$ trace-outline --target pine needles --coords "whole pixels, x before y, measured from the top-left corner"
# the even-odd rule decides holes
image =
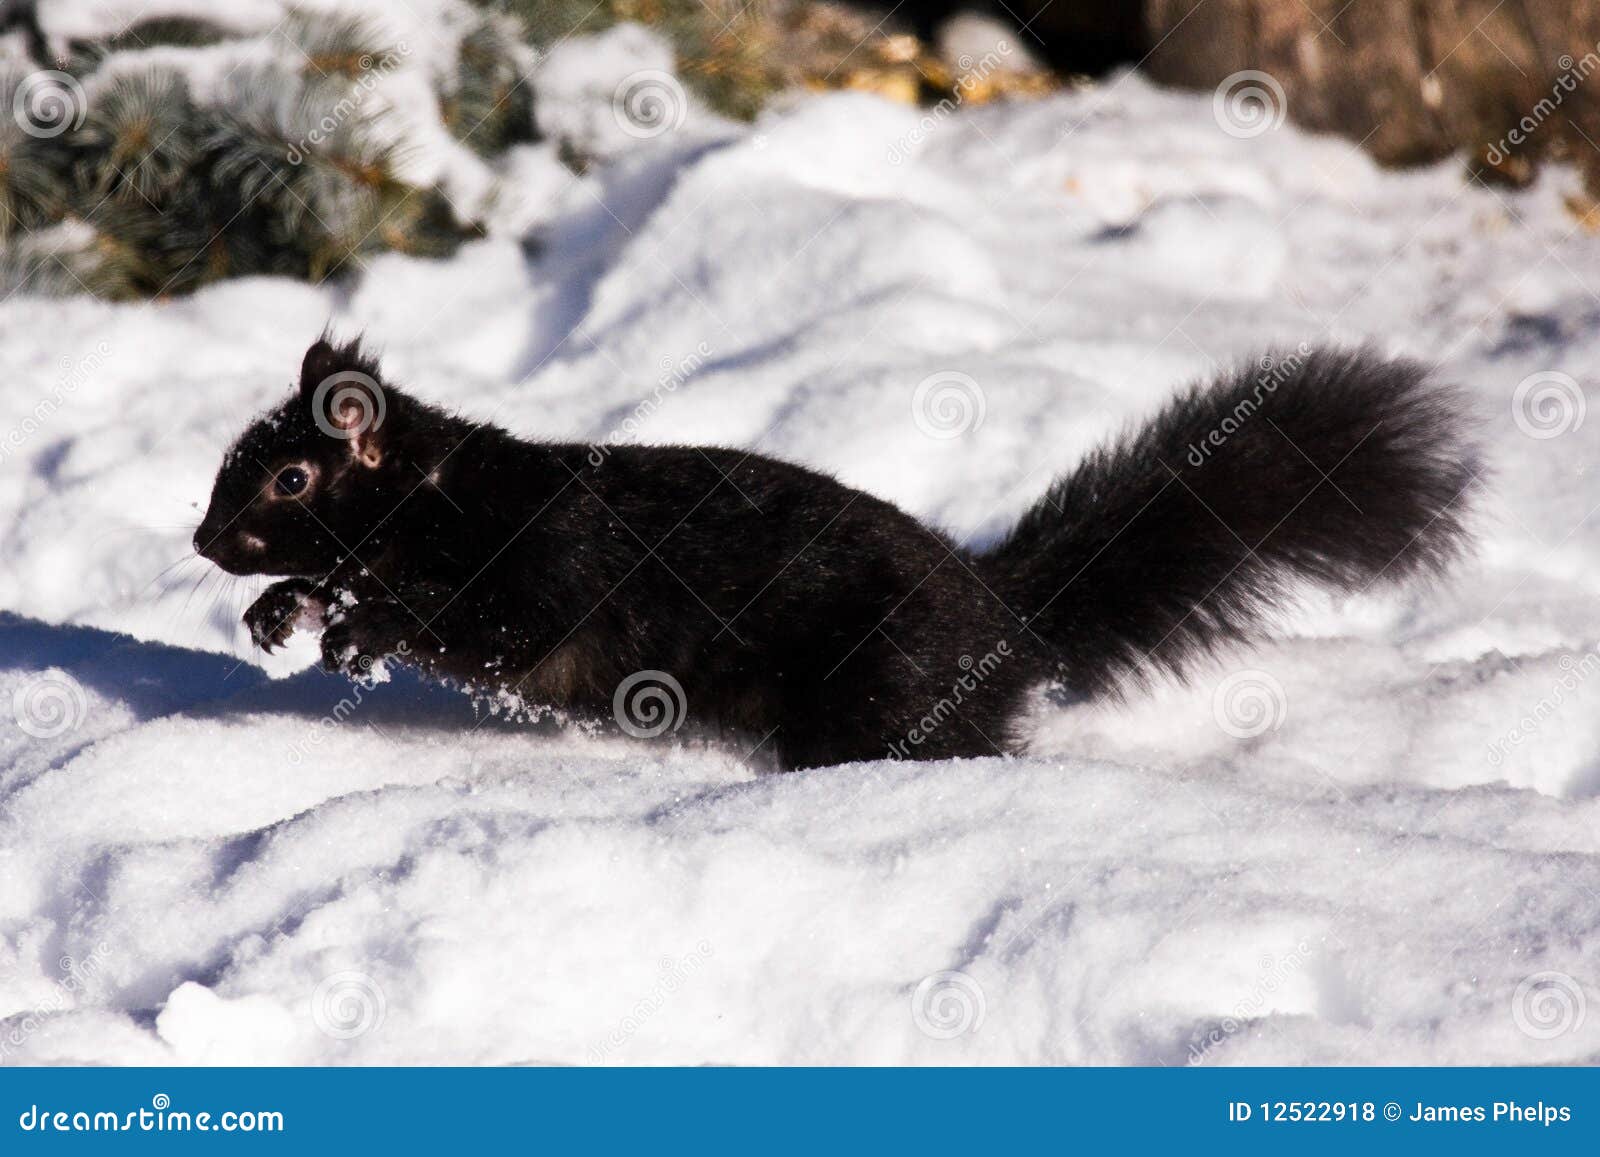
[[[240,32],[210,18],[148,19],[98,41],[74,40],[58,69],[19,59],[0,60],[0,133],[0,289],[89,292],[116,300],[186,293],[222,278],[276,273],[319,281],[360,266],[371,253],[444,255],[481,230],[438,189],[416,184],[405,140],[415,124],[396,116],[391,96],[416,93],[419,69],[385,87],[409,54],[365,18],[300,11],[268,34]],[[981,91],[934,58],[913,37],[888,34],[854,11],[811,0],[473,0],[460,27],[453,67],[432,78],[443,128],[491,165],[510,148],[538,140],[534,89],[539,61],[565,40],[628,20],[649,24],[672,43],[679,75],[707,106],[733,118],[750,119],[779,90],[800,87],[862,87],[904,100],[934,100],[961,84],[961,100],[983,100],[996,78]],[[178,64],[202,58],[233,64],[224,77]],[[577,167],[582,145],[563,139],[556,148]],[[36,27],[27,50],[38,57],[46,41]]]
[[[83,289],[114,300],[185,293],[221,278],[269,272],[322,281],[385,249],[430,256],[447,254],[475,229],[458,221],[439,190],[411,185],[402,174],[404,153],[385,121],[385,103],[374,94],[397,62],[396,51],[359,20],[296,16],[283,29],[284,52],[236,66],[207,101],[197,100],[184,74],[173,67],[117,61],[99,46],[79,47],[69,66],[83,72],[33,70],[14,63],[0,73],[0,96],[7,108],[41,106],[41,115],[0,119],[0,280],[42,292]],[[516,135],[503,124],[495,130],[502,141]]]
[[[490,12],[461,39],[453,88],[442,97],[441,110],[446,125],[454,136],[483,156],[495,156],[513,145],[536,140],[531,73],[536,55],[522,39],[522,28],[514,19]]]

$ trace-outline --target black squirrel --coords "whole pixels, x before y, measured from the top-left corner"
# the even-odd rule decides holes
[[[323,338],[306,352],[294,396],[252,424],[226,454],[194,543],[199,553],[233,574],[283,575],[244,614],[254,641],[270,651],[301,622],[320,625],[324,667],[357,675],[393,655],[480,695],[579,712],[633,712],[628,693],[658,695],[639,730],[695,725],[745,736],[787,769],[872,759],[977,756],[1019,750],[1018,720],[1031,689],[1051,682],[1083,696],[1117,695],[1161,670],[1181,675],[1205,655],[1260,637],[1264,616],[1305,579],[1345,592],[1442,568],[1465,546],[1463,505],[1479,474],[1461,399],[1414,363],[1357,352],[1305,350],[1180,392],[1150,422],[1095,451],[1064,476],[989,550],[970,550],[890,504],[802,466],[732,449],[539,442],[446,412],[395,389],[358,341],[338,346]]]

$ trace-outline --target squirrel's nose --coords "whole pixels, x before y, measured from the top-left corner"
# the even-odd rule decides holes
[[[217,526],[208,519],[196,530],[193,544],[197,554],[232,574],[254,573],[266,557],[267,543],[261,537],[227,523]]]
[[[196,554],[204,558],[211,559],[216,548],[221,545],[218,541],[222,532],[207,520],[203,520],[193,536],[193,544]]]

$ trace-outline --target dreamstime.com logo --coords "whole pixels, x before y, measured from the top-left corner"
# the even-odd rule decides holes
[[[1583,986],[1573,977],[1560,971],[1543,971],[1526,976],[1516,988],[1511,1001],[1511,1013],[1514,1024],[1524,1035],[1537,1040],[1551,1040],[1579,1029],[1586,1019],[1587,999]]]
[[[1191,1043],[1187,1063],[1191,1066],[1201,1065],[1211,1050],[1227,1041],[1256,1018],[1266,1015],[1271,1009],[1273,996],[1287,986],[1291,979],[1305,968],[1314,950],[1307,940],[1301,939],[1291,951],[1281,956],[1269,952],[1260,957],[1258,974],[1247,994],[1235,1003],[1229,1015],[1225,1016],[1201,1037]]]
[[[589,1049],[588,1056],[591,1063],[602,1063],[616,1050],[622,1047],[653,1017],[668,1003],[671,997],[684,988],[692,977],[701,970],[714,954],[712,945],[707,940],[700,940],[693,951],[681,957],[664,957],[659,960],[657,981],[646,995],[635,1002],[629,1012],[616,1023],[603,1040]]]
[[[1213,95],[1213,115],[1218,126],[1230,136],[1240,139],[1255,138],[1278,128],[1284,120],[1287,104],[1285,92],[1280,82],[1268,72],[1251,69],[1233,73],[1220,83]]]
[[[613,716],[623,731],[635,738],[655,738],[669,731],[677,731],[683,724],[687,709],[686,695],[680,682],[668,672],[656,670],[643,670],[627,676],[618,686],[613,697]]]
[[[323,379],[314,390],[311,402],[313,419],[318,429],[327,436],[346,441],[354,441],[382,426],[386,413],[386,399],[381,385],[370,375],[353,369],[334,373]]]
[[[919,747],[952,717],[960,714],[960,708],[1012,653],[1008,640],[1000,639],[994,647],[977,660],[964,653],[956,663],[962,673],[952,684],[949,694],[930,705],[927,711],[906,733],[904,740],[889,742],[888,751],[890,759],[912,759],[912,748]]]
[[[21,448],[37,433],[47,425],[76,392],[104,366],[112,348],[102,339],[86,354],[75,361],[69,357],[61,358],[61,373],[49,394],[41,398],[19,424],[0,436],[0,463],[4,461]]]
[[[1561,673],[1551,686],[1549,693],[1543,697],[1507,731],[1490,744],[1487,762],[1496,768],[1503,763],[1513,749],[1518,747],[1540,730],[1543,725],[1563,708],[1585,682],[1600,670],[1600,651],[1591,650],[1583,653],[1580,657],[1569,654],[1562,655],[1557,662]]]
[[[986,416],[986,394],[972,376],[958,371],[944,370],[925,377],[914,389],[911,401],[912,417],[919,430],[930,438],[945,440],[958,438],[981,427]]]
[[[18,1126],[24,1133],[88,1133],[111,1132],[176,1133],[201,1132],[249,1133],[260,1132],[283,1133],[286,1127],[283,1112],[274,1110],[225,1110],[221,1112],[173,1110],[170,1095],[158,1093],[151,1098],[150,1106],[124,1112],[104,1110],[59,1110],[33,1104],[19,1115]]]
[[[83,87],[71,74],[56,70],[36,70],[24,77],[13,93],[12,114],[19,127],[31,137],[50,139],[81,127],[87,115],[87,103]]]
[[[310,752],[324,743],[329,735],[355,715],[365,702],[365,692],[372,689],[385,679],[385,673],[390,662],[397,662],[410,656],[411,650],[409,642],[402,640],[393,651],[375,658],[369,655],[360,655],[350,673],[352,681],[350,694],[341,697],[328,712],[316,721],[309,733],[297,739],[290,745],[288,758],[291,765],[299,766]]]
[[[1577,381],[1569,375],[1558,371],[1540,371],[1523,379],[1514,390],[1511,405],[1513,421],[1519,430],[1529,437],[1541,440],[1552,439],[1581,428],[1586,415],[1586,395]]]
[[[1259,410],[1266,400],[1297,372],[1312,352],[1308,344],[1303,342],[1292,352],[1284,356],[1265,355],[1260,358],[1251,396],[1242,398],[1217,426],[1187,448],[1186,459],[1191,466],[1198,468],[1208,462],[1214,450],[1219,449]]]
[[[962,971],[948,970],[929,975],[918,984],[911,997],[911,1012],[913,1021],[919,1030],[933,1039],[948,1040],[979,1031],[986,1016],[986,999],[982,988],[974,978]]]
[[[661,359],[661,372],[651,393],[641,400],[623,420],[613,427],[603,439],[590,445],[587,458],[591,466],[598,468],[603,465],[617,444],[633,440],[643,426],[660,408],[665,400],[702,368],[714,351],[706,342],[700,341],[690,354],[674,362],[669,356]]]
[[[328,975],[316,986],[311,999],[311,1016],[318,1029],[326,1035],[336,1040],[351,1040],[377,1030],[383,1024],[387,1009],[386,995],[378,982],[368,974],[354,970],[345,970]]]
[[[52,1016],[77,1006],[81,995],[85,993],[112,955],[109,945],[103,942],[96,945],[87,956],[80,959],[63,955],[58,963],[60,974],[46,996],[24,1012],[14,1012],[6,1017],[4,1031],[0,1038],[0,1063],[18,1051]]]
[[[624,133],[638,139],[650,139],[674,131],[682,126],[687,116],[688,102],[686,93],[679,81],[670,73],[658,70],[642,70],[630,74],[621,80],[612,94],[612,116]]]
[[[1288,712],[1288,699],[1282,684],[1270,673],[1257,669],[1247,669],[1230,674],[1216,688],[1213,695],[1213,716],[1219,727],[1227,734],[1237,739],[1253,739],[1280,728],[1286,720]]]
[[[890,165],[898,165],[940,125],[951,116],[966,102],[973,90],[1001,67],[1012,52],[1012,46],[1006,39],[997,40],[995,49],[976,60],[969,54],[961,54],[956,62],[959,71],[950,95],[945,97],[921,116],[917,124],[890,146],[887,156]]]
[[[1493,165],[1501,165],[1521,146],[1528,142],[1541,126],[1590,75],[1600,69],[1600,44],[1575,61],[1569,53],[1558,58],[1557,65],[1562,71],[1551,86],[1549,95],[1541,98],[1500,141],[1489,144],[1484,151],[1485,158]]]
[[[364,103],[381,82],[391,74],[410,53],[408,43],[400,40],[394,49],[375,59],[371,54],[363,54],[358,61],[359,73],[347,93],[299,140],[289,145],[285,155],[291,165],[298,166],[304,161],[308,153],[334,136],[342,126],[356,116]]]
[[[37,739],[54,739],[74,730],[81,724],[87,713],[87,697],[81,685],[67,673],[58,669],[51,669],[24,680],[14,691],[12,698],[13,717],[18,727],[26,734]]]

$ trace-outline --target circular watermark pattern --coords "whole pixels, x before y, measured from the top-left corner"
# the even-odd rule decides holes
[[[986,415],[986,395],[973,377],[957,371],[940,371],[923,379],[914,389],[911,406],[913,419],[920,430],[927,436],[941,440],[958,438],[981,427]]]
[[[687,708],[685,692],[677,679],[667,672],[656,670],[643,670],[630,675],[619,684],[613,697],[613,711],[615,719],[624,732],[636,738],[654,738],[669,731],[676,731],[683,723]]]
[[[1580,428],[1586,415],[1586,396],[1577,381],[1569,375],[1555,371],[1542,371],[1525,377],[1514,390],[1511,404],[1512,416],[1518,429],[1527,436],[1541,440],[1554,438]]]
[[[13,714],[18,727],[28,735],[40,739],[53,739],[77,728],[87,713],[87,698],[81,685],[64,671],[52,670],[29,678],[15,689],[12,699]]]
[[[311,403],[314,422],[322,433],[341,440],[352,441],[381,427],[386,414],[386,399],[381,386],[373,377],[359,371],[348,370],[335,373],[322,380],[314,390]]]
[[[1230,136],[1241,139],[1258,137],[1279,127],[1284,119],[1288,103],[1281,83],[1270,74],[1259,70],[1249,69],[1233,73],[1220,83],[1213,95],[1213,115],[1219,127]]]
[[[624,77],[613,92],[612,111],[617,124],[627,134],[638,139],[650,139],[678,129],[685,121],[688,109],[687,96],[682,86],[672,74],[661,70],[641,70]]]
[[[13,115],[18,125],[29,135],[45,139],[53,138],[80,127],[86,118],[87,104],[84,91],[78,80],[68,73],[56,70],[37,70],[24,77],[13,94]]]
[[[931,1038],[945,1040],[976,1032],[981,1028],[986,1012],[986,1001],[982,988],[974,978],[960,971],[941,971],[924,978],[917,986],[911,997],[911,1008],[913,1020],[920,1031]]]
[[[1542,971],[1528,976],[1521,981],[1513,994],[1511,1012],[1514,1023],[1521,1032],[1533,1039],[1550,1040],[1576,1030],[1585,1022],[1587,1007],[1586,995],[1580,983],[1570,975],[1557,971]]]
[[[386,1013],[386,999],[382,989],[372,977],[359,971],[348,970],[332,974],[319,983],[312,996],[312,1017],[319,1030],[330,1037],[342,1040],[353,1039],[380,1028]]]
[[[1279,729],[1286,719],[1288,711],[1287,695],[1281,683],[1269,673],[1258,669],[1246,669],[1229,675],[1215,689],[1212,706],[1215,721],[1224,732],[1237,739],[1251,739]]]

